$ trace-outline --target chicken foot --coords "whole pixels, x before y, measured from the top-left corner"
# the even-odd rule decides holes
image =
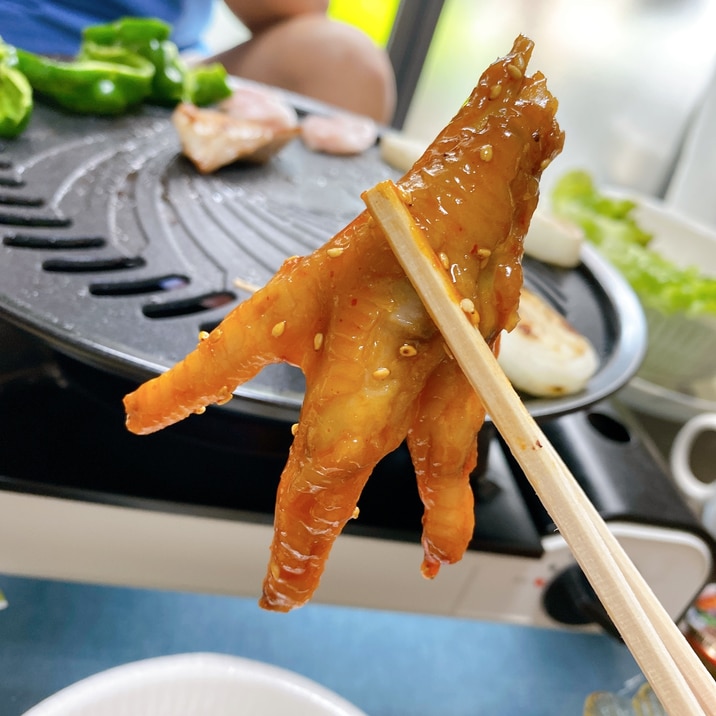
[[[434,578],[442,564],[459,561],[469,543],[474,525],[473,496],[467,479],[477,460],[476,437],[485,413],[374,221],[366,211],[310,256],[289,258],[267,285],[234,309],[183,361],[125,397],[128,430],[141,434],[152,432],[230,398],[232,390],[269,364],[282,361],[302,368],[307,388],[295,436],[278,489],[271,556],[260,604],[267,609],[286,611],[307,602],[316,590],[333,542],[355,513],[361,492],[377,461],[407,439],[424,505],[422,574]],[[556,104],[541,73],[524,74],[534,45],[520,35],[509,54],[493,63],[484,73],[468,101],[399,183],[405,202],[463,299],[461,304],[495,352],[501,331],[514,328],[522,282],[522,241],[537,203],[540,174],[562,147],[563,135],[555,120]]]

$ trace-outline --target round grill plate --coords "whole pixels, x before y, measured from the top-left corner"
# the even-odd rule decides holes
[[[42,337],[57,350],[91,365],[139,382],[165,370],[195,347],[200,330],[212,327],[238,302],[248,297],[251,286],[262,286],[288,256],[307,253],[317,248],[364,209],[359,193],[382,180],[399,176],[380,159],[377,147],[356,158],[334,157],[307,151],[299,140],[292,142],[265,166],[235,165],[202,177],[182,155],[167,110],[152,108],[116,119],[70,116],[39,105],[28,130],[20,138],[4,144],[0,151],[0,229],[3,235],[0,264],[0,312],[12,322]],[[578,409],[608,396],[622,386],[638,368],[647,338],[639,303],[617,274],[588,249],[579,269],[562,270],[525,260],[526,280],[592,340],[601,357],[601,368],[583,394],[559,399],[526,401],[534,417],[553,416]],[[299,370],[277,364],[238,389],[226,409],[281,420],[296,420],[305,384]]]

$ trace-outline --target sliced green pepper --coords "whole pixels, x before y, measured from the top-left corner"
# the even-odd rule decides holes
[[[150,62],[134,53],[113,51],[102,59],[79,59],[72,61],[60,61],[18,49],[17,53],[19,70],[25,75],[35,90],[51,98],[65,109],[79,113],[106,115],[119,114],[142,102],[151,92],[154,69]],[[116,61],[121,56],[122,62]]]
[[[0,133],[20,132],[29,119],[20,110],[32,109],[32,90],[51,98],[60,106],[72,112],[103,115],[118,115],[145,101],[173,105],[183,100],[199,105],[211,104],[231,95],[227,72],[221,64],[216,64],[188,69],[180,56],[177,46],[169,40],[171,26],[159,19],[124,17],[114,23],[85,27],[80,52],[73,61],[61,61],[4,45],[0,39],[0,66],[3,72],[0,90]]]
[[[151,18],[124,17],[107,24],[87,26],[82,33],[83,40],[105,45],[119,45],[133,49],[140,45],[147,44],[152,40],[163,41],[168,40],[171,34],[171,26],[160,19]]]
[[[228,74],[224,66],[219,63],[214,63],[207,65],[200,65],[193,67],[187,71],[184,83],[184,100],[199,106],[206,106],[219,101],[231,95],[232,90],[228,82]]]
[[[33,108],[33,100],[32,89],[26,77],[18,70],[8,66],[0,65],[0,137],[11,138],[19,135],[27,126],[30,120]]]
[[[178,47],[171,41],[160,41],[155,39],[150,41],[149,45],[143,48],[138,48],[138,52],[153,64],[155,68],[155,73],[150,101],[161,104],[174,105],[182,99],[186,69],[185,64],[179,55]]]
[[[162,104],[173,105],[183,100],[202,106],[216,102],[230,95],[231,89],[228,83],[228,74],[221,64],[217,64],[189,69],[181,58],[177,46],[169,40],[172,26],[156,18],[123,17],[109,24],[89,26],[83,32],[83,43],[123,47],[142,56],[151,62],[155,68],[152,91],[147,101]]]
[[[16,67],[18,62],[16,49],[15,47],[4,42],[0,36],[0,64],[9,67]]]
[[[0,137],[11,138],[19,135],[28,126],[33,110],[33,95],[31,86],[27,79],[17,68],[18,61],[15,47],[5,44],[0,38]]]
[[[136,53],[151,62],[155,69],[151,93],[147,100],[155,103],[173,105],[182,100],[184,79],[186,67],[175,44],[168,39],[171,33],[171,26],[158,19],[125,17],[109,24],[90,26],[83,31],[83,47],[87,44],[121,47]]]

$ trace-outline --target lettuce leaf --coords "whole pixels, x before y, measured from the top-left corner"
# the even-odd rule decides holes
[[[716,279],[702,275],[698,267],[681,268],[648,246],[653,236],[642,229],[632,215],[636,205],[632,200],[608,197],[598,192],[590,175],[583,171],[572,171],[563,176],[555,185],[552,196],[553,211],[556,215],[572,221],[582,228],[586,237],[626,278],[645,306],[658,310],[665,314],[684,313],[691,316],[704,315],[716,315]]]

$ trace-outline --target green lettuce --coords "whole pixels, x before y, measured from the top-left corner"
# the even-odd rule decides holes
[[[562,177],[555,186],[552,195],[552,206],[555,214],[579,225],[583,230],[587,239],[596,246],[602,255],[620,271],[635,291],[644,305],[666,314],[683,313],[693,316],[702,315],[716,315],[716,279],[702,275],[697,267],[679,267],[650,247],[652,235],[642,229],[632,215],[637,204],[628,199],[608,197],[598,192],[590,175],[583,171],[572,171]]]

